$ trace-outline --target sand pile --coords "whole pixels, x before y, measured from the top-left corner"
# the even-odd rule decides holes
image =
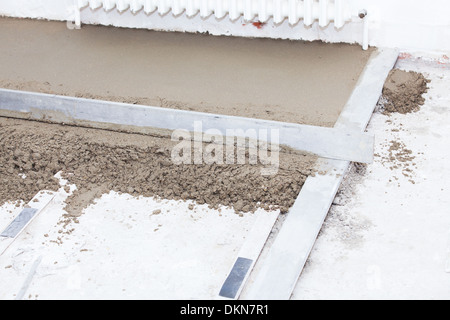
[[[385,83],[383,90],[383,96],[386,101],[384,105],[384,113],[391,113],[395,112],[404,114],[418,111],[424,103],[425,100],[422,95],[427,92],[427,84],[431,81],[424,77],[421,73],[411,71],[409,72],[397,69],[393,69],[390,73]]]
[[[60,187],[53,177],[57,172],[62,171],[64,177],[77,186],[78,190],[67,202],[68,217],[76,217],[96,198],[112,190],[139,196],[157,196],[167,199],[189,199],[215,207],[220,205],[231,206],[237,211],[250,212],[261,206],[268,208],[280,208],[285,213],[293,204],[307,176],[313,173],[316,158],[310,155],[299,155],[287,151],[280,154],[280,168],[275,176],[262,176],[260,170],[262,165],[174,165],[171,160],[171,150],[175,143],[166,138],[158,138],[149,136],[67,126],[11,119],[0,118],[0,180],[3,184],[0,188],[0,204],[10,201],[23,200],[28,203],[38,191],[45,189],[56,190]]]

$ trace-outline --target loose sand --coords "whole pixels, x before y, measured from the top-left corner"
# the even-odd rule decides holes
[[[350,95],[372,51],[364,51],[357,45],[265,39],[256,39],[162,32],[86,25],[80,30],[68,30],[64,22],[53,22],[0,18],[0,87],[6,88],[49,93],[198,111],[323,126],[333,126]]]
[[[383,90],[383,98],[385,99],[384,110],[387,113],[397,112],[403,114],[414,112],[418,111],[425,101],[423,94],[427,92],[427,85],[430,81],[424,77],[421,73],[410,71],[409,72],[398,69],[393,69],[390,73],[385,83]]]
[[[228,165],[175,165],[171,160],[171,149],[177,143],[167,139],[135,134],[130,134],[4,118],[0,119],[0,206],[7,201],[29,201],[42,189],[57,190],[60,186],[54,175],[61,170],[64,177],[79,188],[67,202],[68,218],[76,218],[96,198],[112,190],[138,196],[156,196],[168,199],[191,199],[200,204],[207,204],[215,208],[221,205],[233,207],[238,212],[250,212],[261,206],[267,209],[280,209],[285,213],[295,200],[306,178],[314,172],[315,156],[301,155],[283,149],[280,155],[280,167],[278,173],[272,176],[261,176],[261,165]]]
[[[421,106],[425,103],[425,99],[423,95],[428,91],[428,84],[430,80],[426,79],[423,74],[412,71],[406,71],[398,69],[393,69],[386,80],[384,86],[380,103],[380,111],[387,116],[398,113],[405,114],[419,111]],[[413,177],[414,170],[416,169],[415,156],[402,140],[392,140],[384,142],[384,146],[387,150],[387,154],[383,155],[375,154],[375,155],[383,165],[394,171],[400,169],[404,177],[408,178],[410,183],[415,184]],[[399,132],[403,130],[401,123],[398,128],[392,129],[392,132]],[[388,182],[399,181],[398,177],[394,176]],[[389,119],[385,121],[389,124],[393,122]]]

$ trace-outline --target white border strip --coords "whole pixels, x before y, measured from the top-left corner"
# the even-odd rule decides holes
[[[0,89],[0,116],[13,117],[35,120],[47,120],[52,122],[97,127],[102,123],[104,128],[115,129],[126,126],[128,131],[146,132],[144,128],[154,128],[165,135],[169,135],[168,130],[184,129],[192,132],[195,131],[195,124],[201,122],[202,131],[206,133],[210,130],[219,130],[225,135],[227,130],[244,130],[252,129],[257,131],[264,130],[270,135],[271,130],[279,130],[280,144],[299,150],[315,154],[325,158],[368,163],[373,162],[374,136],[344,129],[339,129],[255,119],[164,108],[120,103],[37,93]]]
[[[305,183],[295,203],[291,209],[281,229],[262,264],[261,269],[254,276],[254,280],[247,285],[245,294],[241,295],[241,299],[258,300],[286,300],[290,298],[305,264],[313,247],[333,200],[350,163],[346,161],[326,160],[321,159],[321,165],[329,174],[309,177]],[[370,119],[381,94],[383,86],[389,72],[394,66],[398,57],[398,51],[390,49],[380,49],[378,53],[373,55],[365,69],[359,82],[341,115],[335,127],[353,130],[360,132],[364,131]]]

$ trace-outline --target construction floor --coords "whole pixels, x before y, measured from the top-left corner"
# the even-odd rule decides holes
[[[2,119],[0,135],[8,152],[15,149],[11,156],[5,154],[3,166],[10,165],[24,152],[32,154],[19,167],[40,167],[39,175],[21,175],[17,184],[8,182],[0,193],[0,199],[22,195],[27,202],[5,204],[0,209],[0,229],[4,230],[24,208],[43,204],[51,197],[50,203],[11,245],[6,238],[1,243],[0,276],[6,283],[0,290],[0,299],[17,299],[127,298],[134,299],[215,299],[240,251],[256,228],[272,226],[281,211],[261,208],[252,213],[247,200],[270,196],[286,210],[294,202],[305,179],[311,173],[315,158],[306,161],[282,153],[279,175],[262,179],[257,167],[250,166],[228,172],[224,167],[165,169],[171,142],[137,136],[13,120]],[[0,41],[8,50],[1,50],[3,68],[0,72],[0,87],[11,89],[107,100],[327,126],[334,125],[372,52],[363,52],[359,46],[255,39],[245,39],[86,26],[80,31],[68,30],[64,23],[1,18]],[[88,160],[83,170],[73,168],[80,184],[71,187],[66,180],[52,181],[55,163],[69,164],[83,157]],[[138,157],[112,169],[108,163],[112,149],[116,159],[131,153]],[[75,188],[89,201],[65,207]],[[213,183],[222,170],[222,183],[218,193]],[[188,183],[178,192],[172,193],[171,184]],[[159,186],[155,191],[147,179],[155,175]],[[34,194],[51,187],[55,193],[41,193],[28,204]],[[251,245],[257,255],[263,242]],[[142,166],[144,154],[154,157]],[[270,230],[261,230],[263,240]],[[125,183],[118,189],[117,178]],[[178,201],[182,198],[197,199],[186,201]],[[318,86],[326,78],[328,84]]]
[[[386,115],[378,111],[374,113],[367,131],[376,137],[375,163],[368,165],[354,164],[337,195],[311,255],[295,289],[292,299],[444,299],[450,298],[450,217],[448,213],[450,172],[445,149],[450,118],[449,101],[450,67],[446,64],[411,57],[399,60],[397,68],[422,72],[430,81],[425,103],[417,113]],[[207,205],[191,207],[189,202],[136,198],[126,194],[109,193],[91,205],[72,227],[62,232],[58,223],[66,193],[61,191],[50,205],[7,250],[0,260],[0,276],[3,280],[0,295],[1,299],[66,299],[79,298],[170,299],[175,298],[216,299],[221,285],[248,233],[259,216],[269,215],[262,209],[253,214],[237,215],[231,209],[211,210]],[[5,204],[1,209],[1,227],[5,226],[23,208]],[[408,161],[392,152],[394,142],[403,150],[411,150],[413,159]],[[265,262],[263,253],[258,264]]]
[[[173,52],[174,34],[166,34],[170,39],[162,39],[147,31],[135,31],[133,39],[126,36],[130,30],[87,26],[81,31],[67,31],[64,24],[0,19],[0,43],[8,45],[9,50],[0,50],[0,60],[5,67],[0,72],[0,87],[161,106],[175,108],[326,126],[332,126],[338,117],[370,55],[356,46],[332,45],[333,55],[327,55],[330,45],[242,39],[226,38],[211,47],[200,35],[183,35],[196,42],[195,46],[174,42],[190,51],[177,52],[185,57],[166,55],[164,49]],[[0,275],[0,299],[219,299],[219,292],[239,252],[260,220],[283,222],[283,216],[278,211],[259,210],[237,214],[233,208],[155,197],[136,196],[136,190],[105,193],[80,214],[68,220],[63,217],[65,202],[76,188],[60,176],[61,189],[53,193],[41,192],[29,204],[38,204],[53,199],[12,244],[0,242]],[[367,299],[450,298],[450,216],[447,211],[450,172],[445,149],[450,118],[450,66],[442,61],[418,59],[403,55],[397,67],[422,72],[430,81],[425,103],[418,112],[404,115],[375,112],[367,130],[376,137],[375,162],[369,165],[353,164],[332,206],[321,233],[291,299]],[[28,204],[5,203],[0,209],[0,230],[4,229]],[[220,66],[210,60],[205,72],[194,67],[207,58],[194,54],[200,52],[213,53],[223,58]],[[146,55],[152,49],[141,41],[150,37],[159,43],[161,60],[157,63]],[[82,46],[102,42],[97,53],[71,50],[66,44],[85,42]],[[27,49],[31,44],[40,50],[36,52],[43,64],[34,64]],[[243,63],[239,73],[230,71],[228,58]],[[320,74],[311,62],[336,68]],[[396,150],[410,151],[413,157],[406,160],[392,152]],[[172,93],[165,89],[181,85],[192,86],[184,91]],[[212,74],[228,74],[215,83],[205,81]],[[304,79],[279,88],[279,83],[286,83],[286,74],[292,79]],[[130,46],[138,48],[132,60],[126,55]],[[26,34],[30,38],[12,37],[11,30]],[[37,34],[47,35],[38,41],[31,32],[39,25]],[[124,62],[131,68],[104,68]],[[264,249],[254,273],[266,258]],[[279,94],[290,99],[278,105]],[[93,84],[91,92],[84,89],[88,81]],[[199,82],[191,82],[189,74],[195,74]],[[224,83],[236,85],[224,91]],[[322,86],[324,78],[329,80],[329,86]],[[194,92],[207,94],[199,99]],[[269,48],[264,54],[257,48]],[[19,56],[22,63],[13,65]],[[266,78],[269,68],[273,77]],[[100,71],[90,72],[94,66]],[[73,55],[83,57],[77,61]]]

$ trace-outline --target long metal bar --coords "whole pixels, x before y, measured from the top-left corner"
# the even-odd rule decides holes
[[[279,135],[279,144],[288,146],[297,150],[308,152],[325,158],[352,161],[370,164],[373,160],[374,136],[344,129],[338,129],[239,117],[154,107],[54,95],[47,94],[0,89],[0,116],[13,117],[25,119],[51,121],[51,122],[109,129],[123,129],[134,132],[153,133],[164,135],[170,135],[173,130],[181,129],[191,131],[201,131],[205,133],[211,130],[218,130],[225,136],[227,131],[234,130],[235,136],[246,137],[250,136],[248,130],[254,130],[257,134],[263,130],[267,133],[267,142],[273,142],[271,135],[272,130],[276,130]],[[265,135],[258,135],[263,141]]]

